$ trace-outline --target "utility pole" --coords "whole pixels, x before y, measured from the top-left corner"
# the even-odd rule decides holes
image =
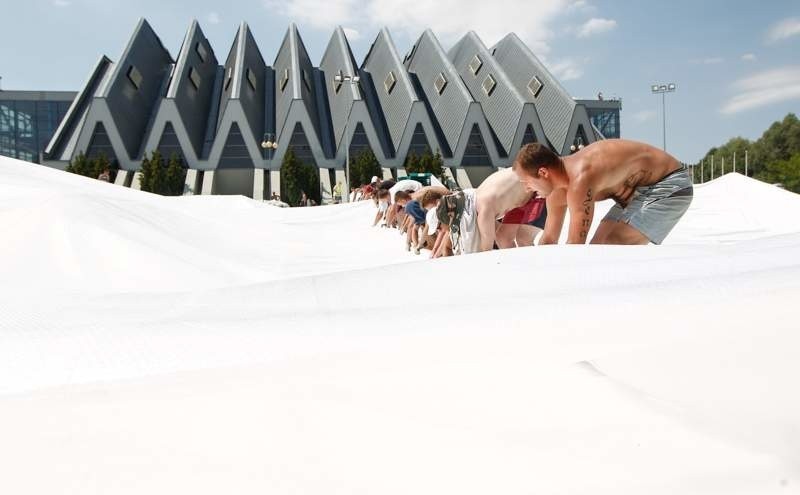
[[[736,173],[736,151],[734,151],[733,154],[733,173]]]

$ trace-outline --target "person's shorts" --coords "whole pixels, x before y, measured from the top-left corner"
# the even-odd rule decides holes
[[[691,176],[687,168],[683,168],[671,173],[653,185],[639,187],[626,207],[614,205],[605,217],[604,221],[624,222],[639,231],[655,244],[660,244],[674,227],[688,209],[693,197],[693,189]]]
[[[503,217],[502,222],[504,224],[518,225],[527,224],[529,225],[540,217],[545,208],[545,198],[534,197],[525,204],[521,206],[508,211]]]
[[[543,205],[541,212],[536,219],[531,221],[526,224],[543,230],[544,230],[546,223],[548,211],[547,213],[546,201]]]
[[[426,220],[426,211],[422,207],[418,200],[411,200],[406,204],[405,209],[406,213],[412,216],[416,225],[421,225],[425,224]]]

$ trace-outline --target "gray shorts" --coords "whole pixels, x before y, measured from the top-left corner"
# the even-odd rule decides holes
[[[673,228],[688,209],[693,197],[692,181],[689,170],[684,168],[671,173],[653,185],[638,187],[627,206],[623,208],[618,204],[613,206],[603,220],[626,223],[643,234],[654,244],[660,244]]]

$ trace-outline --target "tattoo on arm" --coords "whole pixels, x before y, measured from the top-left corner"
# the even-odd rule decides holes
[[[591,217],[593,201],[593,192],[591,188],[588,188],[586,196],[582,203],[583,208],[583,212],[585,216],[582,220],[580,236],[584,242],[588,236],[588,234],[591,224]]]

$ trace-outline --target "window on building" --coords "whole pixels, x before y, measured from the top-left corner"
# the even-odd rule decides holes
[[[141,74],[135,66],[131,65],[128,69],[126,74],[128,79],[138,91],[140,88],[143,81],[143,78]]]
[[[232,67],[228,67],[226,73],[226,77],[225,88],[224,86],[225,91],[228,91],[232,81],[232,75],[233,69]]]
[[[478,72],[479,72],[483,64],[483,63],[480,57],[476,54],[470,62],[469,65],[469,69],[473,75],[473,76],[477,76]]]
[[[190,67],[188,74],[189,79],[195,89],[195,90],[199,90],[201,82],[201,78],[199,73],[194,67]]]
[[[335,93],[339,94],[338,93],[341,88],[343,84],[343,79],[344,77],[342,69],[338,70],[332,81],[332,83]],[[337,80],[338,77],[338,82]]]
[[[434,85],[437,92],[440,96],[442,94],[447,84],[447,80],[444,75],[444,74],[440,72],[436,78],[434,82]]]
[[[201,61],[201,62],[205,63],[207,60],[208,52],[204,45],[202,41],[198,41],[195,46],[195,50],[199,57]]]
[[[534,98],[538,97],[543,87],[543,83],[535,76],[529,81],[527,86],[528,90],[534,97]]]
[[[246,75],[248,82],[249,85],[253,91],[255,91],[257,86],[257,79],[255,73],[250,68],[246,68]]]
[[[283,70],[283,73],[279,83],[280,90],[283,92],[289,80],[289,69],[287,68]]]
[[[496,81],[490,73],[484,80],[482,84],[482,88],[487,96],[491,96],[496,86]]]
[[[396,79],[395,75],[393,71],[389,71],[388,75],[387,76],[384,81],[384,86],[387,93],[387,94],[391,94],[392,91],[396,83]]]

